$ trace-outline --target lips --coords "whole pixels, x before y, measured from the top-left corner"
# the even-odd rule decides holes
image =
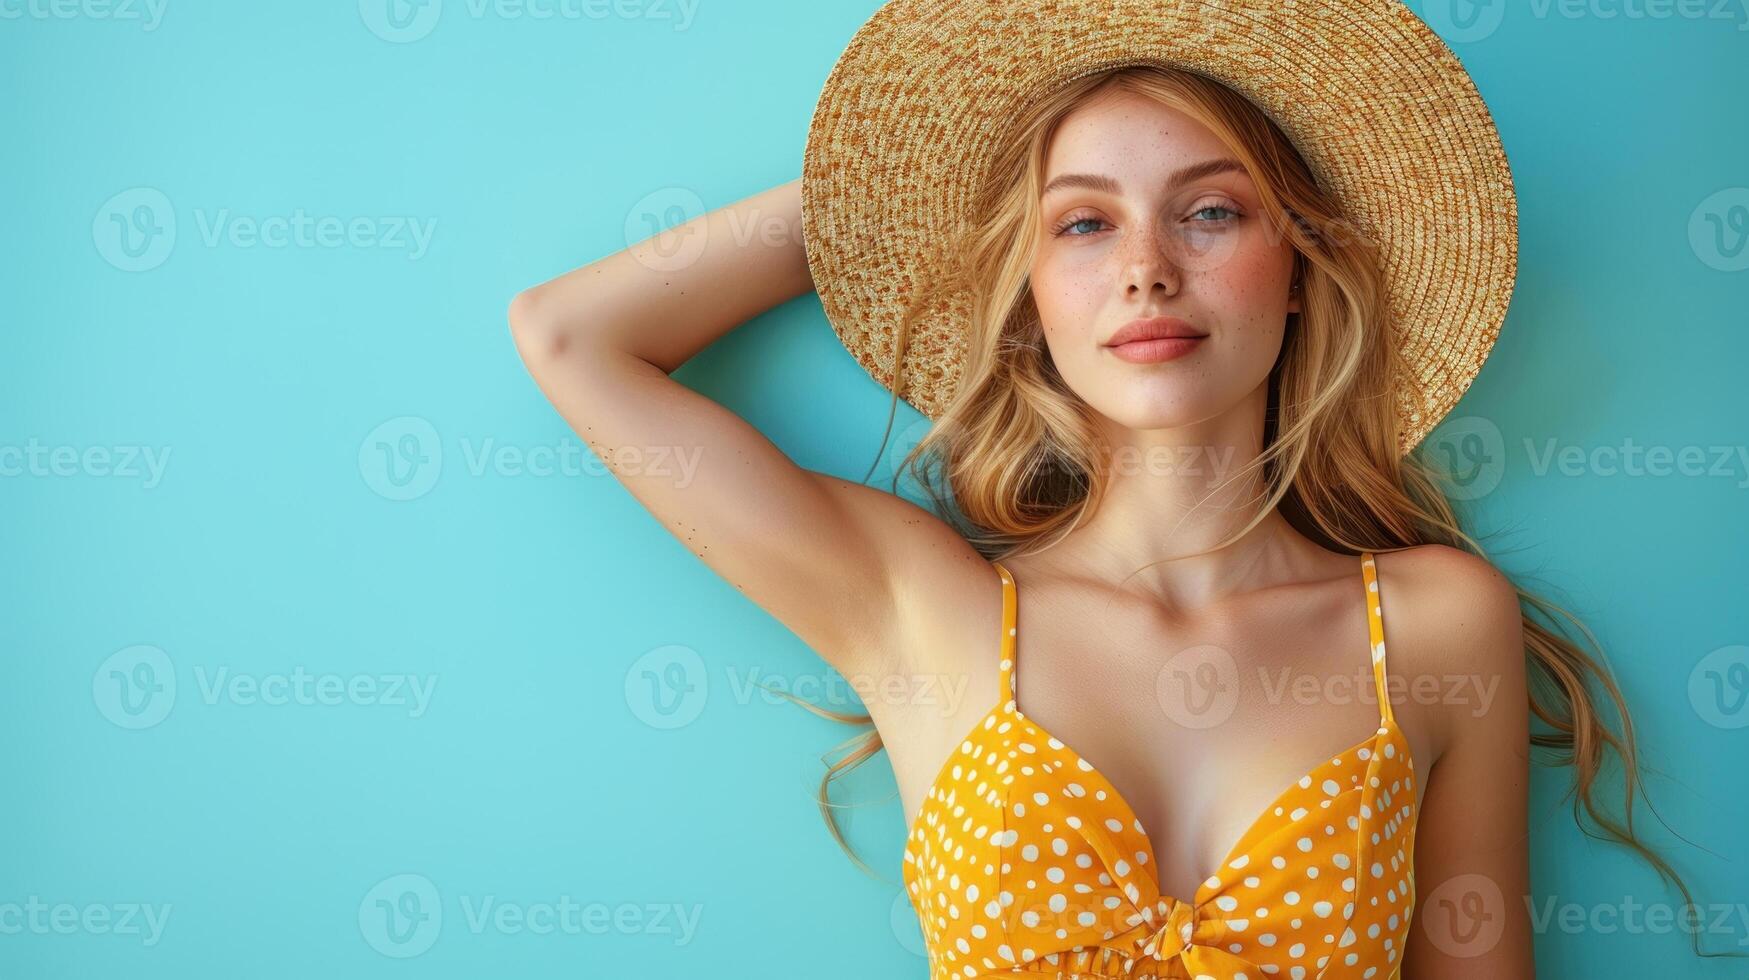
[[[1126,324],[1104,344],[1109,347],[1116,347],[1133,342],[1181,338],[1198,338],[1206,336],[1206,332],[1199,330],[1185,320],[1169,315],[1137,319]]]
[[[1206,337],[1198,336],[1183,336],[1131,341],[1108,348],[1116,358],[1135,364],[1152,364],[1174,360],[1189,354],[1198,348]]]

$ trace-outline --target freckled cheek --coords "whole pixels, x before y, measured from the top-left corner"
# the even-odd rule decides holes
[[[1285,322],[1284,308],[1276,281],[1282,274],[1274,256],[1240,255],[1216,267],[1197,273],[1183,282],[1185,293],[1198,296],[1198,305],[1211,313],[1219,323],[1220,349],[1240,358],[1271,356],[1278,349]]]
[[[1263,321],[1284,311],[1281,293],[1285,292],[1285,283],[1276,283],[1283,275],[1273,256],[1236,256],[1233,260],[1197,275],[1197,289],[1218,308],[1230,311],[1234,318],[1247,323]]]
[[[1031,282],[1035,301],[1038,305],[1046,332],[1053,336],[1071,335],[1088,332],[1094,329],[1104,294],[1100,270],[1091,264],[1053,256],[1039,261],[1033,268]]]

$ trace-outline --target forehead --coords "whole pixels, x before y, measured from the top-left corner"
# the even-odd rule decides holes
[[[1215,156],[1226,155],[1226,148],[1210,129],[1186,113],[1140,93],[1108,89],[1069,112],[1053,135],[1045,157],[1046,179],[1068,172],[1101,172],[1121,177],[1125,173],[1141,175],[1156,173]]]

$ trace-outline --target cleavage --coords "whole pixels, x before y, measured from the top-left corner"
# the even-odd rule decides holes
[[[1377,732],[1376,706],[1368,702],[1298,704],[1289,688],[1274,689],[1256,670],[1233,670],[1224,680],[1235,690],[1230,705],[1197,715],[1169,709],[1184,689],[1154,683],[1156,676],[1176,668],[1196,669],[1196,657],[1180,655],[1147,672],[1124,668],[1119,660],[1091,659],[1070,669],[1022,650],[1016,659],[1029,668],[1016,671],[1016,706],[1023,716],[1096,769],[1140,823],[1154,852],[1155,872],[1161,893],[1188,900],[1242,839],[1291,785]]]

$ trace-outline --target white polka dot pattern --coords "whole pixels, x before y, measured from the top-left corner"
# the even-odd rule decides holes
[[[1362,552],[1361,561],[1381,725],[1375,733],[1320,764],[1280,792],[1188,900],[1159,893],[1152,843],[1129,805],[1109,782],[1077,753],[1019,712],[1014,695],[1016,589],[1009,571],[995,563],[1003,590],[999,702],[972,729],[939,771],[907,840],[902,874],[926,940],[932,980],[997,975],[1042,977],[1201,980],[1397,979],[1414,904],[1413,845],[1416,812],[1412,761],[1385,694],[1385,652],[1375,559]]]

